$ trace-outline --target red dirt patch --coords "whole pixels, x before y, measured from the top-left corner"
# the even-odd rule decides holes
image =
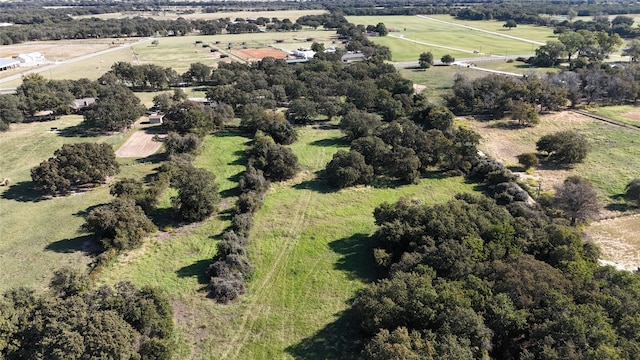
[[[231,53],[247,61],[257,61],[262,59],[266,57],[273,57],[277,59],[285,59],[289,56],[285,52],[272,48],[260,48],[256,49],[252,49],[232,50]]]
[[[115,152],[116,157],[146,157],[151,155],[158,151],[162,144],[162,142],[153,140],[155,134],[151,134],[144,131],[138,131],[133,133],[131,137]]]

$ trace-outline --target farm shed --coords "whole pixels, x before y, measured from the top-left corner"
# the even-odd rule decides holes
[[[17,61],[18,59],[22,65],[23,66],[38,65],[43,62],[47,60],[45,58],[41,53],[37,52],[34,52],[26,54],[21,54],[16,57]]]
[[[20,61],[16,59],[12,59],[0,58],[0,71],[2,71],[19,67],[20,63]]]
[[[69,105],[72,112],[77,113],[87,108],[94,103],[95,103],[96,99],[91,97],[92,98],[88,98],[74,99]]]
[[[164,114],[152,114],[148,116],[150,125],[151,124],[162,124],[163,122]]]
[[[360,61],[362,61],[366,59],[365,55],[361,53],[349,53],[342,56],[341,59],[343,63],[350,63]]]

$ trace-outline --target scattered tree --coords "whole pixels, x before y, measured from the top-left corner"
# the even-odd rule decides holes
[[[364,156],[356,151],[352,150],[348,152],[340,150],[333,157],[331,161],[327,164],[326,169],[327,177],[330,184],[338,188],[342,188],[356,185],[357,184],[367,184],[373,179],[373,170],[372,166],[366,164]]]
[[[113,176],[119,172],[119,166],[115,158],[115,154],[111,145],[102,143],[79,143],[75,144],[65,144],[54,153],[54,157],[50,158],[31,170],[31,178],[43,191],[53,194],[69,192],[74,187],[87,184],[93,184],[105,181],[108,176]]]
[[[511,118],[516,121],[522,126],[534,126],[538,124],[540,120],[536,109],[533,104],[517,101],[512,104],[511,109]]]
[[[218,193],[218,185],[215,181],[215,175],[204,169],[187,166],[182,169],[180,173],[172,179],[172,184],[177,188],[178,192],[177,196],[172,199],[173,206],[179,216],[184,220],[188,222],[202,221],[208,217],[216,211],[220,197]]]
[[[538,157],[536,153],[524,153],[517,156],[518,161],[523,167],[525,171],[538,165],[539,161]]]
[[[441,62],[446,65],[449,65],[455,62],[455,58],[452,56],[448,54],[445,55],[441,57]]]
[[[554,203],[565,215],[570,221],[572,226],[579,222],[585,222],[596,217],[599,214],[601,207],[598,200],[598,194],[589,181],[579,176],[572,176],[564,180],[562,185],[556,188],[556,193],[554,197]]]
[[[426,69],[431,67],[434,63],[433,54],[430,52],[424,52],[420,54],[419,59],[419,67],[422,69]]]
[[[145,108],[141,104],[139,98],[129,89],[121,85],[112,85],[102,87],[98,98],[84,113],[84,120],[88,127],[102,132],[121,131],[127,129],[144,114]]]
[[[536,144],[536,150],[547,154],[547,159],[559,165],[570,165],[583,162],[587,155],[589,150],[589,145],[587,139],[581,134],[575,131],[561,131],[541,137]]]
[[[636,178],[626,185],[625,192],[625,199],[630,202],[635,204],[636,206],[640,207],[640,178]]]
[[[140,246],[145,236],[155,230],[155,227],[151,221],[145,214],[141,207],[137,206],[132,198],[116,198],[111,203],[99,206],[94,209],[87,215],[83,229],[94,234],[99,237],[104,248],[108,250],[112,249],[118,252],[133,249]]]
[[[504,25],[502,26],[510,30],[513,28],[517,27],[517,22],[515,20],[511,19],[507,20]]]

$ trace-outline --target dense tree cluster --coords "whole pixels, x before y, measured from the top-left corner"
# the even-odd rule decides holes
[[[89,128],[103,132],[122,131],[127,129],[144,114],[145,108],[140,102],[140,100],[131,90],[124,86],[120,85],[108,85],[99,87],[98,97],[95,102],[88,107],[84,112],[84,122]]]
[[[215,130],[222,128],[224,122],[233,116],[233,112],[226,108],[220,108],[219,111],[213,107],[187,100],[186,101],[175,104],[168,109],[163,120],[164,127],[169,131],[176,132],[183,135],[190,133],[197,135],[199,137],[203,137]]]
[[[158,290],[146,287],[139,289],[129,282],[120,282],[113,287],[105,286],[89,291],[86,277],[66,268],[56,271],[50,286],[52,292],[40,294],[25,288],[9,290],[0,297],[0,356],[4,359],[53,359],[57,358],[74,359],[171,359],[173,352],[173,312],[167,298]]]
[[[455,200],[440,205],[426,206],[407,200],[382,205],[373,212],[378,228],[372,238],[376,247],[374,253],[376,261],[385,272],[386,276],[363,290],[352,304],[363,328],[371,337],[364,350],[365,357],[370,359],[399,358],[409,359],[478,358],[512,359],[605,357],[612,359],[635,358],[638,342],[635,331],[629,331],[640,308],[639,296],[640,275],[599,266],[597,262],[598,252],[596,247],[583,241],[579,231],[547,217],[544,213],[522,205],[499,206],[487,198],[468,195],[458,195]]]
[[[477,159],[477,146],[480,137],[471,130],[453,127],[453,114],[443,107],[424,104],[419,96],[413,100],[411,120],[403,118],[389,122],[382,122],[378,116],[361,110],[352,110],[344,115],[339,125],[349,140],[352,140],[350,152],[337,152],[326,168],[327,180],[334,186],[338,188],[370,183],[377,177],[385,177],[407,183],[416,183],[423,172],[435,169],[450,170],[458,174],[468,172]]]
[[[527,106],[523,109],[525,116],[530,110],[529,105],[544,110],[558,110],[564,107],[567,101],[567,91],[560,87],[553,85],[548,79],[535,76],[525,77],[521,79],[499,75],[491,75],[473,80],[469,80],[462,76],[457,76],[450,94],[445,97],[448,108],[456,114],[478,114],[489,115],[496,118],[501,118],[508,112],[514,111],[519,112],[518,106]],[[521,119],[527,119],[530,117],[526,116]]]
[[[91,185],[105,181],[108,176],[113,176],[119,172],[119,166],[115,159],[115,154],[111,145],[107,144],[87,143],[79,143],[75,144],[66,144],[54,152],[54,157],[50,158],[31,170],[31,177],[40,189],[50,194],[65,194],[81,185]]]

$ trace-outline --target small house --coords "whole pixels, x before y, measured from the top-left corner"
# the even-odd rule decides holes
[[[73,113],[77,113],[81,112],[96,102],[96,98],[91,97],[89,98],[85,98],[75,99],[69,104],[70,108]]]
[[[157,114],[157,113],[148,116],[150,125],[151,124],[162,124],[163,122],[164,114]]]
[[[352,63],[355,62],[367,60],[364,54],[360,53],[347,53],[349,54],[344,54],[341,58],[342,62],[346,64]]]

